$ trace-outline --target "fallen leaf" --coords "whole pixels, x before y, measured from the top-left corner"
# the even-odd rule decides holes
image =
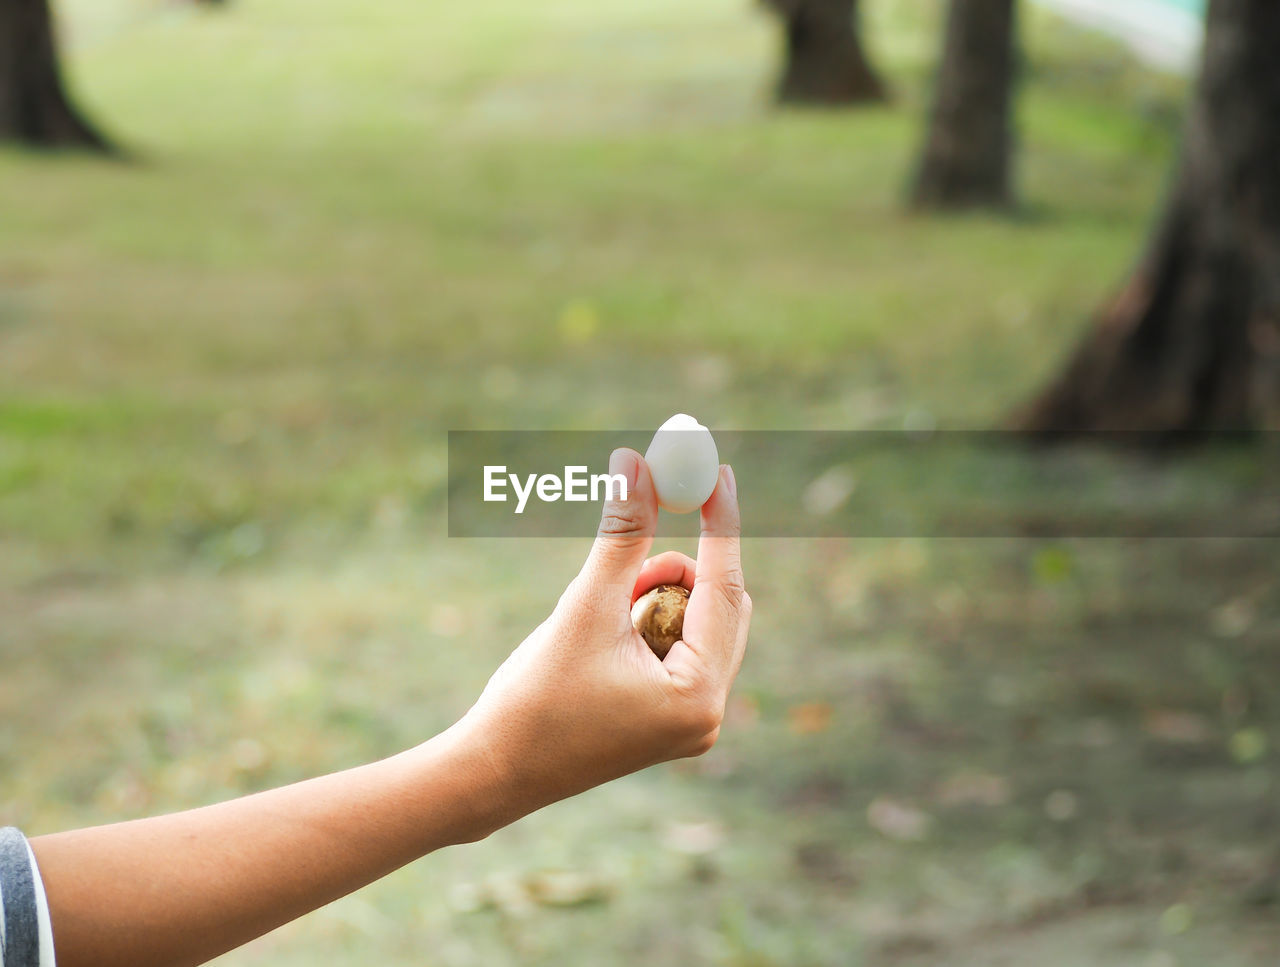
[[[1143,729],[1148,735],[1166,742],[1178,744],[1198,744],[1207,740],[1210,733],[1209,725],[1204,717],[1196,713],[1178,710],[1156,709],[1148,712],[1143,718]]]
[[[1033,558],[1033,570],[1038,581],[1043,584],[1055,584],[1063,582],[1071,576],[1074,566],[1074,559],[1069,548],[1059,545],[1042,548]]]
[[[1191,927],[1194,917],[1193,908],[1187,903],[1175,903],[1166,909],[1160,917],[1160,926],[1165,933],[1171,935],[1179,935],[1184,933]]]
[[[453,883],[448,892],[448,903],[451,909],[459,913],[473,913],[493,906],[492,898],[484,887],[470,882]]]
[[[555,869],[534,871],[519,875],[508,872],[492,874],[479,884],[466,882],[455,884],[449,891],[448,900],[450,907],[457,913],[472,913],[488,909],[496,909],[512,917],[525,918],[531,915],[537,906],[568,907],[607,901],[613,894],[613,883],[604,877],[591,872]]]
[[[487,877],[484,884],[485,891],[492,904],[505,914],[517,918],[525,918],[531,915],[535,908],[535,903],[524,883],[522,878],[510,873],[499,873]]]
[[[1257,608],[1251,600],[1243,597],[1231,600],[1213,611],[1210,621],[1211,630],[1217,637],[1232,638],[1240,637],[1252,628],[1257,619]]]
[[[1079,800],[1076,794],[1068,790],[1061,789],[1051,792],[1044,801],[1044,810],[1048,818],[1056,822],[1066,822],[1078,815],[1079,807]]]
[[[819,701],[793,705],[788,711],[788,722],[790,730],[796,734],[817,734],[829,730],[832,718],[832,708],[830,703]]]
[[[1011,787],[1007,779],[999,775],[987,773],[962,773],[946,779],[937,789],[937,800],[944,806],[960,806],[973,805],[993,807],[1005,805],[1011,797]]]
[[[722,846],[725,838],[724,829],[717,821],[704,821],[702,822],[673,822],[664,827],[661,837],[664,847],[674,852],[694,856],[705,855],[713,852]]]
[[[805,843],[797,846],[794,851],[795,861],[800,871],[809,878],[836,886],[851,887],[857,884],[858,880],[846,856],[836,843],[818,841]]]
[[[608,901],[612,893],[612,885],[602,877],[588,872],[564,870],[545,870],[528,874],[525,878],[524,885],[529,896],[533,901],[544,906],[569,907]]]
[[[1251,764],[1259,761],[1266,756],[1268,745],[1266,733],[1256,727],[1248,727],[1239,730],[1232,734],[1229,743],[1229,750],[1233,760],[1237,763],[1243,765]]]
[[[867,811],[868,823],[876,830],[886,837],[897,841],[915,842],[925,839],[934,821],[930,815],[911,805],[886,797],[878,797],[869,804]]]

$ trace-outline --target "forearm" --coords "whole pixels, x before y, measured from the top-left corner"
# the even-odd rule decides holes
[[[437,848],[481,838],[493,829],[497,798],[485,760],[453,729],[416,748],[379,762],[224,803],[176,814],[34,838],[31,842],[45,882],[59,967],[160,967],[201,963],[352,891]]]

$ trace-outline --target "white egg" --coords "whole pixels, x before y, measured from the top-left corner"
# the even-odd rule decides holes
[[[660,506],[674,513],[688,513],[700,508],[715,490],[719,474],[719,459],[715,442],[708,428],[686,414],[677,414],[665,422],[657,431],[645,455],[645,459],[650,469]]]

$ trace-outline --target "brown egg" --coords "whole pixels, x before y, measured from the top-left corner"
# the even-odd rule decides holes
[[[677,640],[681,640],[685,610],[689,597],[689,591],[678,585],[659,585],[638,598],[631,610],[632,623],[659,659],[663,659]]]

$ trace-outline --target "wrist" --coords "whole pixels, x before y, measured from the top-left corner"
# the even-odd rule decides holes
[[[451,727],[405,754],[415,758],[418,767],[431,777],[444,777],[448,785],[444,792],[453,807],[444,832],[447,842],[440,845],[457,845],[479,841],[521,817],[529,810],[522,808],[515,794],[516,784],[487,734],[467,715]],[[429,780],[428,787],[435,790],[441,784]]]

